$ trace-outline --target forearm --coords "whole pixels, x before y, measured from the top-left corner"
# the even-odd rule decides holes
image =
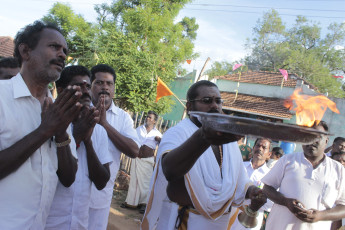
[[[263,190],[263,192],[267,197],[269,199],[275,203],[284,206],[286,206],[286,197],[271,186],[267,185],[264,185]]]
[[[72,154],[70,147],[70,145],[68,145],[61,147],[57,147],[57,151],[58,165],[57,174],[61,183],[62,184],[66,187],[68,187],[72,185],[75,180],[75,176],[78,168],[77,161]],[[60,143],[67,140],[68,136],[67,133],[62,137],[55,137],[55,142]]]
[[[40,127],[35,130],[8,148],[0,151],[0,180],[4,178],[19,168],[29,157],[49,139],[52,135],[49,134],[41,130]]]
[[[343,205],[338,205],[334,207],[333,208],[321,211],[320,210],[322,219],[320,220],[325,221],[331,221],[342,220],[340,219],[345,218],[345,206]]]
[[[202,133],[200,128],[186,141],[180,146],[164,155],[162,159],[162,166],[163,172],[168,181],[177,180],[184,176],[192,167],[200,156],[210,147],[210,144],[203,138]]]
[[[86,148],[87,160],[89,175],[90,180],[94,183],[97,189],[99,190],[103,189],[106,185],[110,178],[110,174],[109,167],[107,167],[100,162],[93,147],[92,142],[93,141],[89,140],[84,142]]]
[[[327,152],[331,151],[333,146],[332,145],[328,147],[324,150],[324,153],[329,153]]]
[[[126,137],[121,134],[107,122],[106,123],[102,125],[105,129],[108,135],[108,136],[114,145],[122,152],[129,157],[134,158],[138,157],[139,152],[139,148],[135,141],[134,141],[131,139]]]

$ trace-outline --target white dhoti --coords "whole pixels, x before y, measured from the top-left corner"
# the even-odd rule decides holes
[[[189,211],[187,222],[188,230],[193,229],[226,229],[228,225],[230,217],[229,211],[231,206],[240,206],[244,200],[247,189],[251,184],[242,164],[242,158],[236,141],[228,144],[223,145],[223,161],[221,171],[211,147],[209,148],[201,155],[192,168],[184,177],[186,188],[195,210]],[[158,161],[155,169],[153,186],[141,227],[143,230],[160,229],[165,229],[169,230],[175,228],[178,212],[177,204],[169,202],[166,192],[167,182],[162,172],[160,158],[163,154],[179,146],[187,140],[198,128],[189,119],[185,119],[175,126],[169,129],[164,135],[158,151]]]
[[[127,197],[125,201],[128,206],[136,207],[142,204],[147,204],[149,190],[150,182],[153,173],[154,161],[154,157],[150,157],[148,158],[136,158],[132,160],[130,175],[131,176],[130,181]]]

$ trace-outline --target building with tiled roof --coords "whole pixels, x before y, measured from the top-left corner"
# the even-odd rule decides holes
[[[249,71],[247,72],[237,73],[229,75],[219,76],[215,77],[213,80],[218,86],[221,92],[224,103],[223,108],[226,113],[240,115],[238,116],[259,117],[262,119],[269,119],[273,118],[280,121],[285,120],[288,122],[294,115],[283,105],[283,101],[291,95],[295,89],[300,87],[309,94],[316,94],[315,90],[317,90],[314,86],[306,82],[301,78],[294,74],[290,74],[287,81],[284,80],[281,73],[258,71]]]
[[[13,56],[14,48],[14,43],[13,41],[14,39],[8,36],[0,36],[0,58],[3,57],[8,57]]]
[[[282,82],[283,75],[280,73],[260,71],[257,72],[249,71],[247,72],[237,73],[229,75],[219,76],[213,78],[218,79],[224,79],[232,81],[234,81],[242,83],[248,83],[264,85],[280,86]],[[283,86],[286,87],[295,88],[297,83],[297,79],[294,75],[290,74],[290,76],[287,81],[283,81]]]
[[[312,89],[316,90],[316,87],[311,84],[306,82],[295,74],[289,74],[287,81],[282,81],[283,77],[281,73],[279,72],[256,71],[255,71],[248,71],[246,72],[238,73],[227,75],[214,77],[214,79],[223,79],[231,81],[234,81],[242,83],[247,83],[264,85],[279,86],[283,83],[283,87],[295,88],[297,85],[298,81],[303,81],[305,85],[306,83]]]

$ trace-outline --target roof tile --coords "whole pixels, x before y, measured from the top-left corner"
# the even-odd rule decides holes
[[[245,72],[242,72],[239,80],[239,73],[232,74],[228,75],[214,77],[217,79],[221,79],[238,82],[245,83],[261,84],[268,85],[280,86],[282,82],[283,78],[282,74],[280,73],[273,72],[257,71],[249,71]],[[295,77],[296,75],[293,77],[290,76],[294,74],[289,74],[289,77],[287,81],[284,81],[284,87],[292,87],[292,88],[296,87],[298,77]]]
[[[283,100],[276,98],[263,97],[244,94],[238,94],[235,101],[236,94],[227,92],[221,92],[221,96],[224,101],[223,109],[227,109],[237,111],[242,111],[245,113],[252,113],[257,114],[263,116],[278,117],[282,119],[291,119],[292,115],[287,108],[283,106]]]
[[[8,36],[0,36],[0,57],[8,57],[13,56],[14,49],[14,45],[13,38],[12,38]]]

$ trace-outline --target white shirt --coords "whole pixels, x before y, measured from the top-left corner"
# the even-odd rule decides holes
[[[92,186],[90,207],[96,209],[105,208],[109,208],[111,202],[115,180],[119,169],[120,163],[121,151],[117,149],[110,139],[108,140],[109,150],[110,154],[112,155],[113,161],[110,165],[110,171],[111,175],[109,180],[105,188],[99,191],[93,184]],[[110,107],[106,113],[106,118],[109,124],[114,128],[122,135],[131,139],[136,142],[139,147],[139,142],[136,130],[135,130],[133,125],[133,121],[129,114],[123,110],[115,106],[113,102]]]
[[[252,166],[252,160],[250,161],[243,162],[243,165],[248,176],[255,186],[262,188],[263,186],[263,182],[262,184],[261,180],[270,170],[265,163],[261,166],[255,170]],[[267,202],[260,208],[258,212],[259,214],[257,218],[258,222],[257,226],[254,228],[250,228],[253,229],[258,230],[261,228],[263,217],[264,211],[270,211],[271,208],[273,204],[273,202],[269,200],[267,200]],[[237,217],[231,229],[239,230],[239,229],[243,230],[247,229],[238,221]],[[248,205],[250,204],[250,200],[245,200],[244,205]],[[231,211],[236,211],[235,209]]]
[[[140,145],[145,145],[153,149],[155,149],[158,144],[158,143],[155,139],[156,136],[162,137],[162,135],[155,127],[148,133],[146,128],[145,125],[143,125],[136,128],[138,129],[136,129],[138,136]]]
[[[318,167],[314,169],[311,163],[305,158],[304,153],[295,153],[286,155],[279,159],[275,166],[271,170],[262,180],[262,182],[276,189],[286,197],[296,199],[303,203],[306,209],[316,209],[321,211],[338,204],[345,205],[345,169],[341,164],[326,156]],[[266,230],[273,229],[330,229],[331,221],[321,221],[314,223],[309,223],[303,222],[296,217],[284,206],[274,204],[268,218],[266,225]]]
[[[67,188],[60,183],[58,185],[47,221],[46,229],[61,229],[65,230],[74,229],[88,229],[88,222],[89,204],[91,192],[91,185],[92,183],[89,177],[89,173],[88,166],[86,148],[84,142],[81,142],[79,148],[77,149],[78,159],[78,169],[75,181],[71,186]],[[108,137],[104,128],[100,125],[96,124],[91,137],[92,143],[96,154],[101,164],[104,164],[112,162],[112,158],[108,151]]]
[[[0,180],[0,229],[4,229],[8,230],[15,229],[32,229],[36,230],[43,229],[46,221],[56,188],[58,182],[58,178],[56,172],[58,168],[58,163],[55,143],[49,139],[29,157],[17,170]],[[21,75],[19,73],[9,80],[4,80],[0,81],[0,90],[1,94],[0,101],[0,150],[6,149],[36,129],[41,123],[41,105],[39,101],[32,96]],[[76,157],[74,138],[70,145],[70,147],[73,155]]]

